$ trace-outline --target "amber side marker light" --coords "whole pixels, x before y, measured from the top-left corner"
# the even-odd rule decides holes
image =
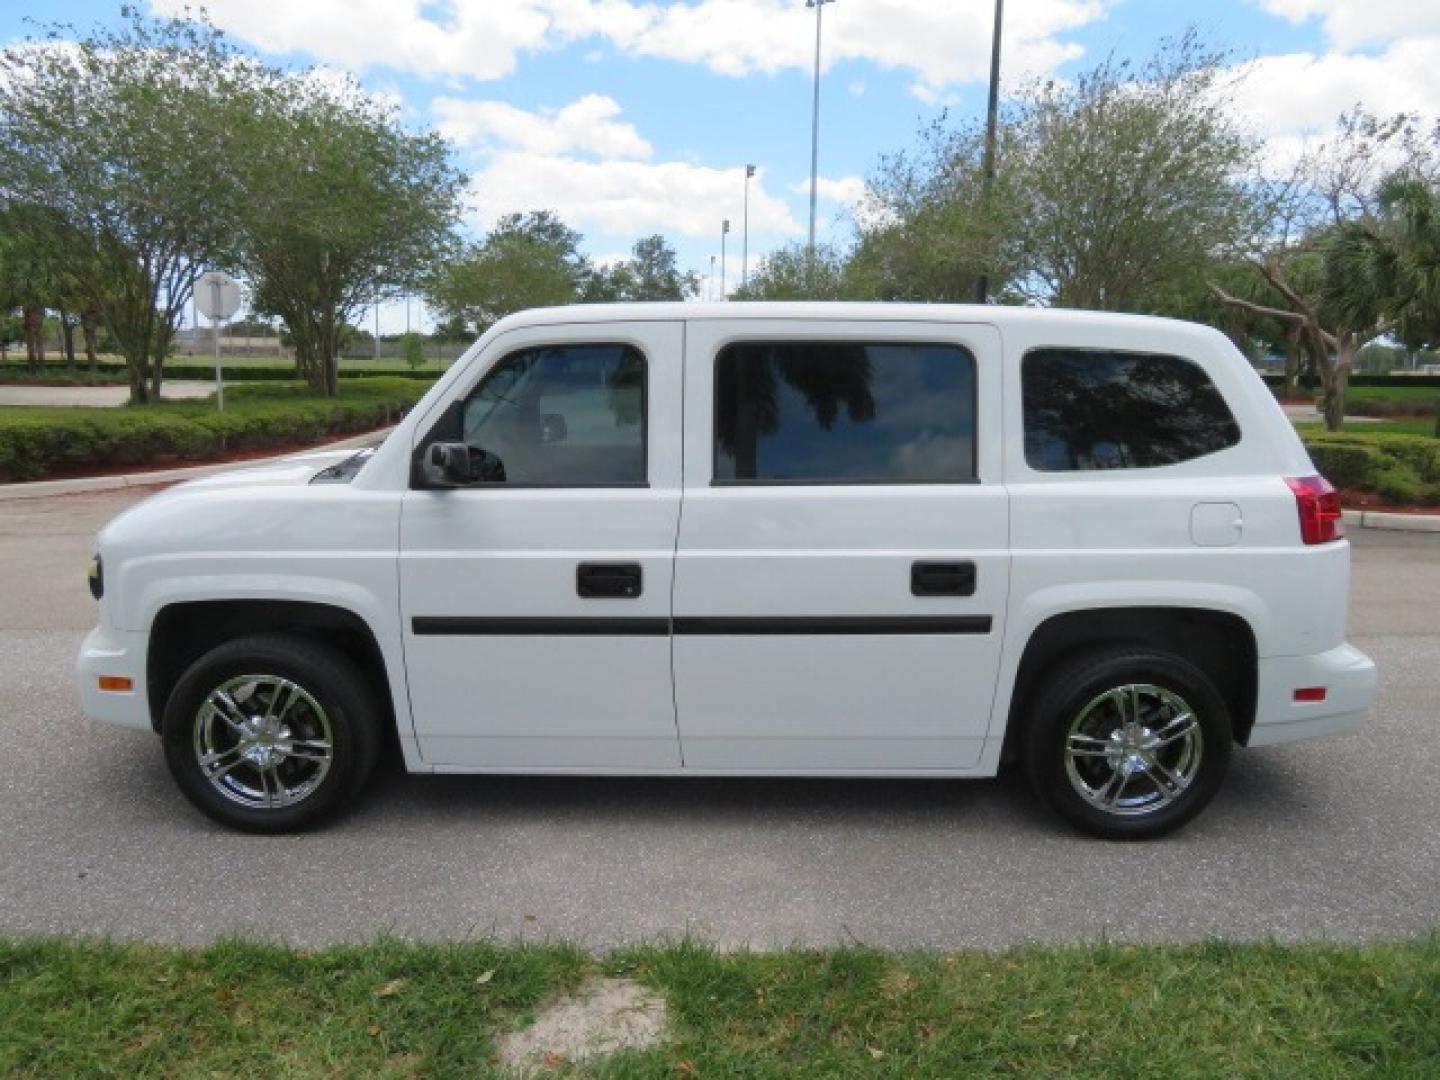
[[[98,686],[101,691],[124,692],[133,691],[133,681],[130,677],[107,676],[98,676]]]
[[[1318,702],[1326,700],[1327,694],[1327,687],[1311,687],[1309,688],[1298,688],[1294,690],[1293,699],[1297,702]]]

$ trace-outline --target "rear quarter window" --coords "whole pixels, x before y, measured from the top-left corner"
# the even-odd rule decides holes
[[[1191,461],[1238,444],[1241,432],[1221,393],[1199,365],[1178,355],[1086,349],[1042,348],[1027,352],[1022,361],[1022,386],[1026,464],[1037,471],[1056,472],[1151,468]]]

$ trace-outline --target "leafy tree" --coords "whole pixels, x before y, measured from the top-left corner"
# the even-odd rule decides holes
[[[1384,162],[1399,153],[1407,162],[1406,168],[1422,174],[1434,174],[1437,148],[1420,137],[1414,119],[1403,115],[1380,120],[1358,108],[1342,117],[1336,137],[1305,152],[1288,175],[1264,187],[1258,196],[1265,211],[1256,215],[1254,234],[1241,250],[1245,262],[1265,288],[1263,300],[1236,295],[1212,281],[1212,292],[1225,303],[1253,317],[1277,320],[1287,326],[1314,359],[1322,387],[1322,412],[1328,430],[1339,430],[1343,422],[1346,391],[1356,355],[1366,344],[1399,328],[1400,316],[1380,293],[1361,279],[1336,288],[1336,267],[1344,263],[1347,238],[1383,214]]]
[[[976,122],[953,127],[943,118],[922,133],[919,150],[886,158],[869,183],[869,203],[850,275],[855,288],[884,299],[970,301],[983,274],[1001,300],[1109,310],[1145,310],[1245,232],[1250,205],[1237,181],[1256,161],[1257,145],[1232,118],[1223,56],[1207,50],[1193,33],[1162,45],[1154,57],[1139,66],[1111,58],[1069,82],[1035,81],[1023,87],[1005,110],[998,131],[998,169],[992,186],[984,181],[984,129]]]
[[[417,370],[423,366],[425,362],[423,343],[423,336],[415,331],[401,335],[401,351],[403,359],[410,369]]]
[[[1222,56],[1207,50],[1192,33],[1166,44],[1138,69],[1112,57],[1070,83],[1038,82],[1023,91],[1015,109],[1011,151],[1002,163],[1021,202],[1016,221],[1020,288],[1033,297],[1058,306],[1131,311],[1244,233],[1250,207],[1234,177],[1252,168],[1259,146],[1240,129],[1229,108]]]
[[[678,256],[661,235],[655,234],[638,240],[633,246],[631,257],[603,268],[592,268],[586,276],[582,288],[581,299],[587,302],[679,301],[688,299],[698,294],[700,282],[696,275],[679,271]]]
[[[84,239],[92,255],[79,263],[85,287],[128,365],[132,401],[142,403],[160,395],[163,361],[197,276],[230,249],[241,194],[234,169],[255,148],[242,146],[233,119],[233,100],[243,87],[250,64],[209,23],[178,19],[149,19],[125,7],[119,28],[96,30],[70,47],[57,41],[62,29],[0,52],[0,157],[7,163],[0,175],[0,200],[35,206],[57,214]]]
[[[984,177],[984,127],[973,121],[951,129],[944,115],[923,132],[918,150],[884,157],[867,186],[868,202],[849,273],[862,290],[878,299],[932,302],[967,302],[975,297],[978,280],[983,274],[998,292],[1007,286],[1018,272],[1019,202],[1010,171],[1000,171],[988,188]],[[1015,155],[1016,128],[1007,122],[999,131],[998,159],[1005,162]]]
[[[861,298],[858,287],[848,273],[848,261],[844,253],[831,245],[817,244],[812,257],[805,244],[795,243],[770,252],[750,274],[746,285],[732,294],[734,300],[833,300]]]
[[[254,310],[281,318],[293,343],[299,369],[314,391],[333,397],[338,392],[338,362],[348,326],[364,309],[415,284],[447,243],[458,214],[462,175],[450,165],[447,144],[435,133],[410,133],[401,126],[396,109],[364,94],[355,83],[286,75],[251,65],[243,94],[234,97],[234,120],[251,150],[238,166],[246,193],[230,263],[254,284]]]
[[[424,286],[427,299],[447,321],[457,319],[481,333],[506,315],[532,307],[561,305],[576,302],[591,271],[588,263],[579,251],[580,234],[566,226],[552,211],[509,214],[501,219],[483,241],[471,245],[433,274]]]

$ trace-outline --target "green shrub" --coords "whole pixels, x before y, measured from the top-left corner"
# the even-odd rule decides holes
[[[1338,487],[1361,491],[1372,491],[1393,502],[1433,504],[1440,489],[1440,440],[1424,436],[1383,433],[1345,432],[1307,434],[1304,440],[1315,466]]]
[[[238,450],[257,450],[313,442],[380,427],[396,421],[425,393],[426,384],[407,378],[379,378],[343,385],[338,399],[310,397],[299,385],[236,386],[227,392],[225,411],[218,411],[212,401],[169,402],[156,405],[107,409],[0,407],[0,481],[31,479],[54,473],[199,460]]]
[[[1312,460],[1319,471],[1339,488],[1365,489],[1372,486],[1375,478],[1384,466],[1385,456],[1378,448],[1368,446],[1325,442],[1307,439],[1307,446]]]

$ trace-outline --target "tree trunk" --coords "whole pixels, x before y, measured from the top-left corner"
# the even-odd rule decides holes
[[[127,356],[127,373],[129,378],[130,394],[130,403],[134,405],[143,405],[148,404],[149,400],[146,377],[147,373],[142,363],[133,362]]]
[[[1301,344],[1299,327],[1294,327],[1286,334],[1285,370],[1282,394],[1283,399],[1292,399],[1298,396],[1303,353]]]
[[[100,313],[98,305],[89,304],[80,313],[80,323],[88,364],[92,375],[96,373],[98,368],[98,353],[97,342]]]
[[[75,352],[74,335],[75,325],[72,321],[69,312],[63,308],[57,309],[60,325],[61,343],[67,366],[73,367],[75,363]]]
[[[1327,431],[1340,431],[1343,427],[1346,394],[1355,354],[1357,350],[1354,339],[1350,334],[1343,334],[1333,360],[1323,359],[1318,362],[1322,377],[1323,389],[1322,410]]]
[[[45,362],[44,319],[45,308],[28,304],[23,309],[23,321],[27,347],[27,362],[32,373],[38,373]]]

